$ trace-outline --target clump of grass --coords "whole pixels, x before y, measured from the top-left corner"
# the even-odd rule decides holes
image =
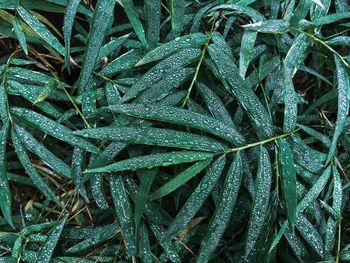
[[[0,31],[2,48],[0,54],[0,115],[1,120],[0,169],[0,262],[313,262],[344,262],[350,260],[349,237],[348,169],[350,164],[349,109],[350,87],[349,75],[350,15],[349,5],[346,0],[272,1],[215,1],[157,0],[139,1],[123,0],[71,1],[51,0],[9,0],[0,2]]]

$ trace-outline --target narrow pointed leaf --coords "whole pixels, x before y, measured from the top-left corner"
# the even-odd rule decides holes
[[[136,65],[138,66],[163,59],[170,55],[179,51],[182,49],[198,47],[204,44],[208,40],[208,36],[202,33],[196,33],[192,34],[177,38],[158,47],[146,54]]]
[[[66,127],[42,115],[30,110],[24,108],[16,107],[12,107],[11,112],[16,116],[30,125],[56,138],[66,142],[74,146],[79,147],[86,150],[90,152],[97,152],[97,148],[95,146],[81,138],[77,136],[71,135],[72,131]]]
[[[21,6],[17,6],[16,10],[21,17],[48,45],[54,49],[60,54],[64,57],[64,48],[62,45],[54,35],[41,23],[37,17],[36,17],[30,12]]]
[[[71,178],[71,171],[70,167],[50,151],[42,144],[23,128],[19,125],[15,125],[15,129],[17,134],[19,135],[22,142],[25,146],[28,149],[36,155],[49,166],[53,169],[58,173],[63,175],[67,178]]]
[[[144,47],[147,47],[147,41],[145,36],[145,32],[142,24],[135,9],[134,5],[132,0],[120,0],[123,6],[127,16],[129,20],[133,27],[136,34]]]
[[[59,206],[62,207],[61,203],[54,192],[46,183],[40,176],[38,172],[33,166],[30,160],[26,150],[22,144],[18,136],[14,130],[11,131],[11,136],[15,150],[19,159],[25,170],[33,182],[48,199],[54,202]]]
[[[341,214],[341,208],[343,200],[343,193],[341,179],[336,167],[334,165],[332,168],[332,172],[334,180],[333,192],[332,209],[333,209],[335,213]],[[328,219],[326,228],[325,243],[325,255],[331,255],[335,243],[337,231],[337,226],[338,222],[333,218],[330,216]]]
[[[246,29],[263,33],[283,33],[289,30],[289,21],[285,20],[267,20],[265,21],[261,21],[256,23],[245,25],[244,26],[245,30]]]
[[[51,262],[51,259],[55,248],[60,238],[63,229],[67,220],[68,216],[67,216],[62,220],[53,228],[51,232],[48,236],[46,241],[40,249],[37,257],[35,262],[38,263],[47,263]]]
[[[344,125],[346,117],[349,111],[350,91],[350,83],[349,76],[346,69],[338,57],[334,56],[336,67],[337,72],[338,92],[338,109],[335,129],[333,134],[332,143],[327,157],[326,164],[330,162],[336,150],[337,144],[338,139],[343,130]]]
[[[297,120],[297,104],[296,93],[294,89],[294,85],[292,79],[295,73],[299,66],[304,60],[307,53],[307,49],[311,42],[309,38],[305,34],[300,34],[294,41],[287,54],[283,66],[283,75],[284,83],[283,94],[283,98],[285,106],[284,113],[284,119],[283,128],[284,132],[292,132],[295,128]]]
[[[22,48],[25,54],[28,55],[28,49],[26,41],[26,38],[21,26],[18,19],[16,17],[12,22],[12,23],[14,30],[15,33]]]
[[[289,224],[292,231],[293,232],[294,227],[296,220],[297,193],[296,192],[296,175],[293,158],[293,154],[288,143],[283,140],[279,140],[278,143],[279,150],[278,155],[279,165],[281,177],[284,200],[286,208]]]
[[[150,200],[153,200],[164,197],[166,195],[174,191],[184,184],[188,181],[195,176],[209,165],[211,161],[211,159],[207,159],[199,162],[193,165],[182,172],[175,177],[170,180],[155,191],[150,195]]]
[[[161,16],[161,0],[151,0],[144,3],[145,7],[146,20],[147,24],[146,29],[146,37],[148,44],[149,51],[155,48],[156,48],[160,38]]]
[[[235,206],[241,183],[242,176],[243,172],[242,161],[239,153],[237,153],[235,158],[230,167],[225,180],[220,198],[220,201],[210,222],[203,239],[199,253],[197,257],[197,262],[208,262],[219,243],[230,220],[232,212]]]
[[[111,193],[116,213],[120,224],[121,230],[125,239],[125,243],[127,250],[129,256],[132,256],[136,254],[136,249],[137,249],[135,237],[135,231],[133,218],[130,203],[125,189],[123,180],[121,175],[113,175],[109,177]]]
[[[66,66],[69,71],[70,69],[70,64],[71,38],[73,26],[76,14],[79,6],[80,0],[69,0],[65,13],[64,18],[63,30],[64,34],[65,52],[65,66]]]
[[[182,50],[163,60],[149,70],[128,90],[122,99],[123,102],[126,102],[137,97],[138,95],[165,76],[165,75],[170,73],[191,63],[200,57],[201,50],[197,48],[187,48]]]
[[[206,200],[216,184],[223,170],[226,160],[226,156],[221,156],[215,161],[209,169],[205,176],[193,192],[181,209],[177,214],[174,220],[167,230],[164,236],[163,240],[170,240],[174,238],[180,231],[182,231],[198,211]]]
[[[272,180],[272,170],[269,156],[267,151],[265,148],[261,148],[256,183],[256,190],[255,199],[253,204],[252,213],[250,218],[245,251],[245,255],[247,256],[255,246],[255,244],[262,230],[263,223],[267,215],[268,207],[270,196],[270,192]]]
[[[120,171],[135,170],[145,168],[150,169],[156,167],[164,167],[177,164],[184,163],[194,162],[200,160],[204,160],[212,157],[214,154],[203,152],[181,151],[173,152],[156,154],[146,155],[140,157],[136,157],[120,161],[104,167],[92,169],[88,170],[87,173],[94,173],[107,172]]]
[[[95,10],[92,23],[90,29],[85,50],[83,63],[79,79],[78,87],[81,92],[86,90],[92,74],[105,34],[109,23],[114,14],[115,0],[98,0],[96,4]]]
[[[257,32],[250,30],[245,30],[242,37],[240,52],[239,65],[239,69],[240,75],[244,80],[246,72],[251,61],[253,57],[253,50],[257,36]]]
[[[150,145],[155,145],[169,147],[173,147],[204,151],[221,151],[229,149],[222,144],[215,140],[210,138],[193,134],[168,129],[164,129],[145,127],[139,127],[141,128],[133,127],[119,128],[102,128],[88,129],[73,133],[77,135],[81,135],[85,137],[94,138],[102,140],[113,140],[131,143]]]
[[[209,51],[210,55],[213,59],[223,77],[230,85],[229,89],[234,95],[245,110],[247,111],[254,123],[264,135],[269,137],[274,134],[274,130],[271,119],[268,114],[266,110],[252,90],[246,86],[246,84],[239,74],[239,70],[232,60],[227,56],[223,53],[217,45],[209,45]]]
[[[175,37],[178,37],[181,33],[183,29],[184,24],[185,14],[186,1],[184,0],[170,0],[170,4],[171,20],[172,30]]]
[[[11,214],[12,204],[12,199],[11,190],[9,185],[7,169],[7,150],[6,152],[7,139],[9,131],[9,122],[3,124],[3,126],[0,132],[0,142],[1,140],[0,149],[0,185],[1,189],[0,194],[0,208],[3,216],[8,224],[14,227],[12,218]]]
[[[235,144],[240,144],[244,142],[243,136],[236,130],[232,127],[227,126],[221,122],[213,118],[203,115],[187,110],[174,107],[163,106],[153,105],[131,104],[122,104],[109,107],[112,111],[122,113],[126,115],[165,122],[174,123],[198,129],[215,135]]]

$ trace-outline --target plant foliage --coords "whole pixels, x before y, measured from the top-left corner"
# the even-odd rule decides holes
[[[0,211],[0,262],[209,262],[350,262],[349,216],[350,120],[348,116],[350,99],[350,34],[350,8],[347,0],[149,0],[145,1],[133,0],[1,0],[0,5]]]

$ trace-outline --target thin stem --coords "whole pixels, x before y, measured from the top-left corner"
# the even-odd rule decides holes
[[[254,147],[262,145],[276,140],[284,138],[290,136],[299,130],[300,130],[299,128],[290,133],[283,134],[276,136],[260,141],[253,143],[248,144],[240,147],[230,149],[224,152],[225,154],[239,151]]]
[[[91,127],[82,113],[78,107],[75,103],[73,99],[66,89],[63,86],[62,88],[71,102],[78,113],[82,119],[87,128],[91,128]]]
[[[196,67],[196,69],[195,73],[188,90],[185,98],[181,106],[182,107],[184,107],[186,104],[189,98],[195,82],[196,82],[199,72],[201,65],[203,61],[209,44],[213,33],[215,28],[215,24],[216,20],[214,19],[209,35],[208,39],[203,48],[200,59]]]
[[[339,58],[346,67],[350,68],[350,66],[340,54],[326,43],[322,40],[318,38],[313,35],[303,31],[297,28],[292,27],[292,29],[293,29],[310,37],[316,41],[320,43],[337,56],[339,57]]]
[[[335,262],[338,263],[339,263],[340,248],[341,244],[341,222],[339,222],[338,227],[338,234],[337,247],[336,254],[336,258]]]
[[[276,189],[277,197],[279,197],[279,179],[280,175],[279,171],[278,156],[278,149],[276,145],[274,146],[275,150],[275,157],[276,173]]]

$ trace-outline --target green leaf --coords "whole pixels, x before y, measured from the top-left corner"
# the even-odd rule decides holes
[[[166,253],[169,260],[174,263],[179,263],[182,261],[177,253],[175,245],[170,241],[164,240],[163,241],[162,237],[164,234],[160,226],[151,224],[151,228],[160,245],[162,246]]]
[[[253,91],[249,88],[241,77],[239,71],[237,67],[231,59],[223,53],[221,49],[216,45],[209,45],[208,49],[211,56],[217,66],[219,71],[222,75],[229,85],[229,89],[234,95],[242,106],[248,113],[256,127],[260,130],[265,137],[272,137],[274,133],[274,128],[272,124],[272,121],[267,112]]]
[[[298,230],[303,237],[314,251],[315,252],[322,258],[323,257],[324,249],[324,244],[322,238],[317,230],[307,219],[307,218],[302,215],[299,215],[296,222],[296,226]]]
[[[79,78],[78,87],[81,92],[87,90],[88,83],[91,77],[96,61],[98,57],[103,40],[110,21],[114,14],[115,0],[98,0],[96,4],[93,19],[88,36],[87,42],[84,54],[84,59],[81,71]]]
[[[257,32],[249,30],[245,30],[242,37],[240,53],[239,62],[239,69],[240,75],[244,80],[246,72],[251,61],[253,57],[253,50],[257,36]]]
[[[322,142],[324,144],[329,147],[331,144],[331,142],[329,138],[315,130],[309,127],[307,127],[303,125],[298,124],[297,127],[304,131],[306,133],[318,140]]]
[[[82,197],[84,198],[87,203],[89,202],[84,184],[81,181],[83,173],[84,155],[84,153],[82,149],[78,148],[74,148],[72,157],[72,161],[71,176],[74,181],[76,188],[79,192]]]
[[[228,224],[229,224],[232,212],[235,206],[238,194],[240,188],[243,171],[242,162],[239,151],[235,158],[230,167],[224,183],[219,203],[211,220],[204,236],[199,253],[197,257],[197,262],[208,262],[217,247]]]
[[[120,226],[123,233],[128,255],[131,256],[135,255],[137,249],[135,237],[135,231],[134,224],[131,207],[124,185],[124,183],[121,175],[111,175],[109,178],[111,193],[116,213],[119,220]]]
[[[139,169],[138,174],[140,178],[140,186],[137,194],[135,200],[135,214],[134,218],[135,224],[135,232],[137,235],[139,225],[140,225],[142,215],[143,215],[149,196],[149,194],[151,187],[156,175],[157,175],[157,169],[152,169],[150,170],[140,170]]]
[[[127,91],[122,99],[123,102],[126,102],[137,97],[139,94],[148,88],[153,84],[154,84],[162,78],[167,74],[171,73],[189,64],[199,58],[201,53],[201,49],[192,48],[188,48],[182,50],[163,60],[153,67],[142,76],[139,81],[138,81]]]
[[[181,33],[183,29],[184,25],[185,13],[186,1],[184,0],[170,0],[170,4],[171,22],[172,30],[175,37],[178,37]]]
[[[290,25],[288,20],[267,20],[265,21],[261,21],[256,23],[244,25],[243,27],[247,30],[258,31],[256,32],[265,33],[284,33],[287,31],[288,31]]]
[[[153,259],[151,251],[148,233],[148,230],[144,224],[141,224],[139,234],[139,251],[140,257],[142,262],[149,263],[153,263]]]
[[[137,62],[136,66],[138,66],[146,64],[163,59],[174,53],[178,52],[183,49],[190,48],[200,47],[208,41],[208,36],[202,33],[193,33],[195,34],[184,35],[186,36],[179,37],[171,41],[161,45],[148,53],[139,61]]]
[[[33,104],[35,105],[36,104],[42,102],[50,96],[58,86],[59,84],[56,79],[51,79],[47,85],[45,85],[38,95]]]
[[[146,105],[138,104],[132,103],[134,104],[124,104],[111,106],[108,108],[114,112],[123,113],[123,114],[140,118],[148,119],[188,126],[189,127],[198,129],[215,135],[235,144],[241,144],[245,141],[242,135],[236,130],[232,127],[227,126],[223,123],[213,118],[203,115],[187,110],[174,107],[153,105]]]
[[[321,26],[336,22],[340,20],[350,18],[350,12],[338,12],[340,13],[336,13],[324,16],[316,19],[312,21],[313,24],[317,26]]]
[[[71,178],[71,171],[70,167],[50,151],[42,144],[23,128],[15,123],[14,129],[15,127],[16,132],[19,136],[22,142],[25,147],[36,155],[44,162],[54,170],[58,173],[61,174],[67,178]]]
[[[134,170],[145,168],[150,169],[156,167],[164,167],[177,164],[194,162],[200,160],[204,160],[212,157],[214,154],[204,152],[182,151],[173,152],[156,154],[145,155],[140,157],[136,157],[116,162],[110,165],[104,167],[92,169],[85,171],[88,173],[93,173],[108,172]]]
[[[65,13],[64,18],[63,30],[64,34],[65,52],[65,65],[67,68],[69,72],[70,70],[70,62],[71,42],[71,38],[73,26],[76,14],[79,6],[80,0],[69,0]]]
[[[24,122],[58,139],[66,142],[74,146],[79,147],[87,151],[92,152],[96,152],[98,151],[96,147],[90,143],[81,138],[77,136],[71,135],[72,131],[66,127],[42,115],[30,110],[24,108],[16,107],[12,107],[11,112]]]
[[[64,52],[64,48],[62,45],[54,35],[40,22],[38,18],[33,15],[33,14],[21,6],[16,6],[16,10],[18,13],[22,18],[46,43],[64,57],[65,50]]]
[[[21,26],[18,19],[16,17],[12,22],[13,28],[19,42],[25,54],[28,55],[28,50],[26,40],[26,38]]]
[[[350,46],[350,37],[348,36],[338,36],[334,37],[326,41],[327,44],[331,46]]]
[[[142,52],[139,50],[132,50],[126,53],[125,53],[114,60],[107,65],[100,73],[101,74],[108,76],[116,74],[127,70],[131,70],[139,60],[141,58]]]
[[[163,240],[167,241],[173,239],[179,232],[183,230],[198,211],[206,200],[212,191],[216,184],[222,172],[225,165],[226,160],[226,156],[221,156],[213,163],[204,177],[200,182],[186,202],[176,216],[172,223],[169,227],[164,235]]]
[[[262,230],[262,227],[266,217],[267,217],[268,206],[270,202],[270,192],[272,181],[272,170],[270,160],[268,153],[266,149],[262,147],[260,153],[258,169],[256,181],[256,192],[251,215],[250,218],[247,236],[245,251],[245,256],[248,256],[250,252],[254,249],[256,242]]]
[[[136,34],[144,47],[147,47],[147,41],[145,36],[145,32],[141,22],[136,11],[132,0],[120,0],[123,6],[127,16],[129,20],[133,27]]]
[[[74,237],[80,239],[84,239],[66,250],[67,253],[80,253],[87,250],[95,247],[102,243],[107,241],[107,240],[111,239],[119,233],[120,231],[117,224],[115,223],[111,223],[111,224],[98,227],[91,229],[86,230],[83,228],[84,229],[80,229],[85,231],[87,234],[77,235]],[[79,228],[74,228],[70,230],[80,230]]]
[[[281,177],[283,193],[288,219],[291,230],[294,231],[294,227],[296,220],[297,203],[296,182],[296,175],[293,158],[293,154],[289,145],[285,140],[278,140],[278,154],[279,166]]]
[[[57,223],[57,225],[53,228],[51,232],[47,237],[47,239],[43,245],[40,249],[36,260],[35,262],[38,263],[47,263],[51,262],[51,259],[55,248],[60,238],[63,229],[66,223],[68,217],[67,215],[64,219]]]
[[[210,152],[227,150],[228,148],[216,140],[206,137],[194,134],[167,129],[163,129],[146,127],[127,127],[123,128],[113,127],[111,128],[104,128],[86,129],[78,132],[74,132],[73,134],[91,138],[94,138],[102,140],[111,140],[120,141],[128,143],[151,145],[180,148],[193,150],[208,151]]]
[[[25,170],[33,182],[48,199],[56,203],[58,206],[63,207],[63,206],[59,200],[54,192],[46,183],[40,176],[38,172],[33,166],[25,149],[20,140],[16,132],[12,128],[11,135],[12,141],[17,155],[19,159]]]
[[[0,140],[1,142],[0,147],[1,145],[0,152],[0,184],[1,188],[0,195],[0,206],[2,213],[2,214],[6,221],[10,226],[14,228],[14,226],[11,214],[12,202],[12,196],[11,191],[8,180],[9,180],[9,176],[7,172],[7,151],[6,147],[7,143],[7,139],[9,130],[9,122],[5,122],[7,123],[4,123],[2,128],[0,132]]]
[[[333,209],[335,213],[341,214],[342,205],[343,199],[343,193],[341,179],[336,167],[334,165],[332,168],[333,179],[334,177],[333,184],[333,194],[332,209]],[[327,222],[325,240],[325,255],[331,255],[332,253],[333,247],[335,242],[337,230],[337,226],[338,222],[333,218],[329,217]]]
[[[334,56],[337,74],[338,90],[338,104],[336,124],[332,140],[332,143],[327,156],[326,163],[327,165],[331,160],[336,151],[338,139],[343,130],[344,124],[345,124],[345,120],[349,111],[350,89],[350,83],[349,76],[346,69],[338,57]]]
[[[283,98],[285,106],[284,113],[284,119],[283,128],[284,132],[292,132],[295,128],[297,120],[297,102],[296,93],[294,89],[294,85],[292,79],[296,71],[305,58],[307,54],[307,49],[311,42],[309,38],[305,34],[300,34],[294,41],[287,54],[284,61],[283,68],[283,78],[284,82],[283,94]]]
[[[199,162],[191,166],[179,174],[175,177],[171,179],[155,191],[150,195],[150,201],[161,198],[176,190],[177,189],[199,173],[204,169],[211,163],[211,159],[207,159]]]
[[[213,117],[218,120],[227,125],[227,126],[234,127],[234,129],[238,130],[225,106],[217,95],[208,87],[205,84],[201,83],[197,83],[197,88],[199,92],[205,101],[206,104]]]
[[[148,49],[151,50],[157,47],[160,38],[161,16],[161,0],[150,0],[144,2],[144,5],[146,17],[146,37],[148,44]]]

